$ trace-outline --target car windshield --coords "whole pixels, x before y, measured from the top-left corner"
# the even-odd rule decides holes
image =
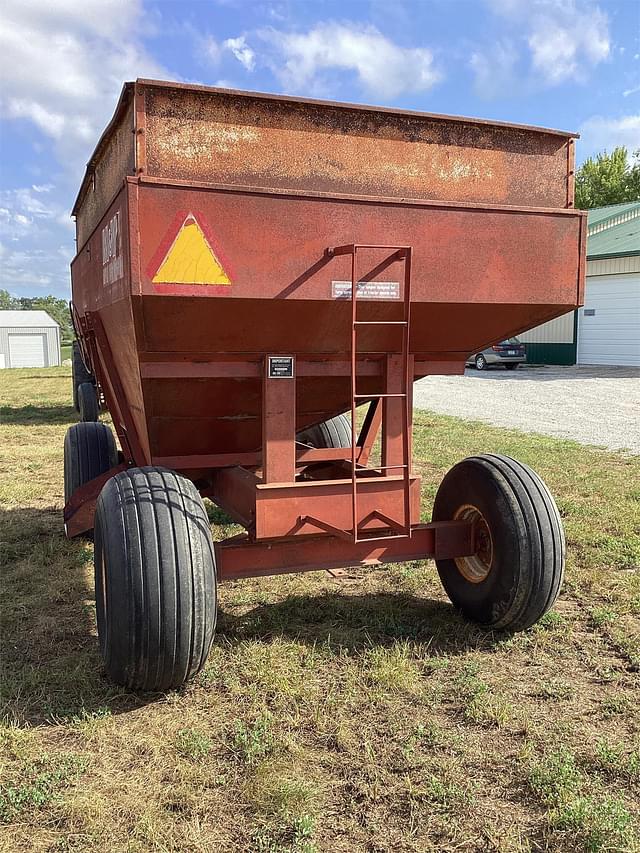
[[[502,345],[520,345],[520,341],[515,337],[513,337],[508,339],[501,342]]]

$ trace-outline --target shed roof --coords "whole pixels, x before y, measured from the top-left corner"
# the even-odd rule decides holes
[[[633,210],[639,206],[640,202],[635,201],[633,202],[627,202],[596,208],[588,211],[588,223],[590,228],[606,219],[614,218]]]
[[[28,328],[55,327],[59,325],[45,310],[0,310],[0,327],[9,328],[23,327]]]
[[[588,214],[588,225],[587,258],[590,259],[640,255],[640,201],[616,205],[590,210]]]

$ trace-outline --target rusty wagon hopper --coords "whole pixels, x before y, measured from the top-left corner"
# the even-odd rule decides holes
[[[94,529],[98,631],[107,670],[114,680],[142,689],[164,689],[180,684],[204,664],[216,624],[216,581],[277,573],[433,558],[448,595],[467,617],[497,629],[517,630],[530,626],[555,602],[564,567],[564,540],[558,510],[542,481],[526,466],[504,456],[482,455],[461,461],[443,478],[429,523],[420,523],[420,481],[411,460],[412,382],[425,375],[462,373],[469,353],[560,315],[582,303],[586,215],[573,208],[573,135],[553,130],[410,112],[140,80],[125,85],[115,113],[90,160],[75,207],[78,252],[72,264],[73,314],[78,339],[74,357],[74,397],[82,419],[65,437],[65,527],[70,537]],[[247,532],[213,544],[202,497],[209,497]],[[110,411],[120,450],[108,425],[98,421],[99,402]]]

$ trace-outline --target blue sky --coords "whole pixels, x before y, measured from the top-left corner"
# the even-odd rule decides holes
[[[211,0],[152,2],[148,0],[4,0],[0,34],[0,286],[17,295],[69,295],[69,262],[74,253],[74,228],[69,214],[87,160],[114,107],[123,81],[141,76],[483,117],[581,131],[577,160],[620,144],[640,149],[640,0],[359,0]]]

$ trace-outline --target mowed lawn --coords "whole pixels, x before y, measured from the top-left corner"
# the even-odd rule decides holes
[[[418,851],[640,851],[640,459],[420,412],[415,422],[415,452],[422,481],[425,520],[441,476],[461,457],[484,451],[508,453],[535,467],[554,492],[567,529],[568,551],[567,581],[557,606],[535,628],[515,636],[487,633],[461,620],[443,594],[432,562],[419,562],[371,571],[352,570],[339,577],[322,573],[229,583],[220,587],[218,632],[206,669],[185,689],[165,695],[134,695],[105,680],[96,639],[91,542],[63,538],[62,448],[65,431],[73,422],[69,369],[0,371],[0,454],[2,641],[0,848],[4,851],[253,851],[275,853]],[[209,503],[214,537],[229,535],[224,517]]]

